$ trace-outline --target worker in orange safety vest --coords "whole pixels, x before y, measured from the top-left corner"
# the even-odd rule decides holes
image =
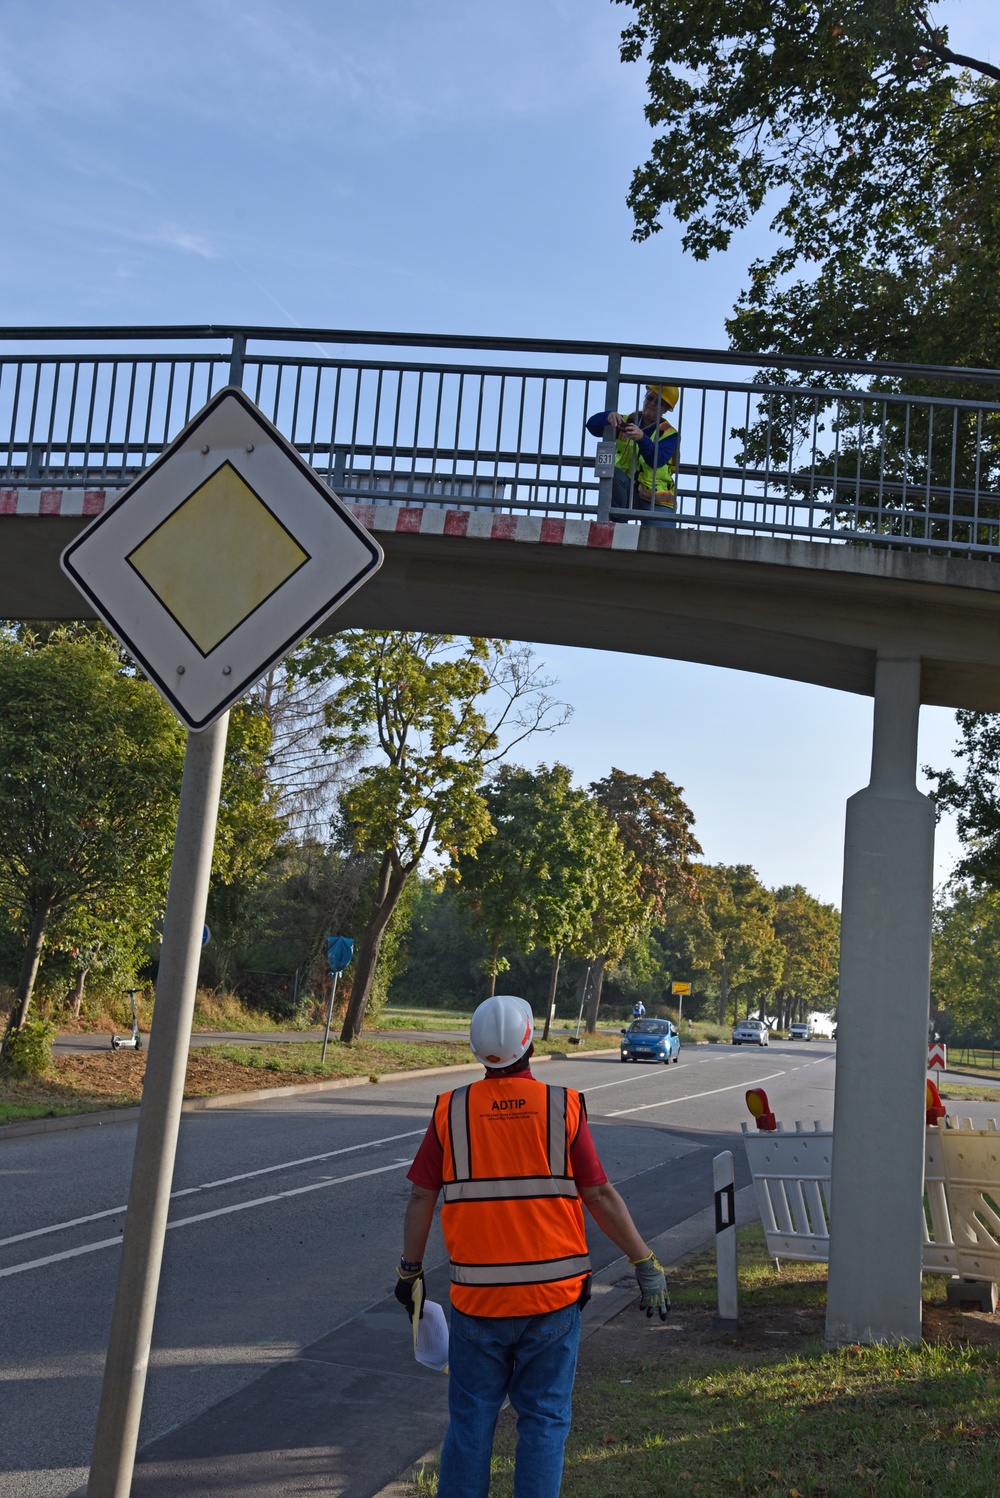
[[[449,1426],[442,1453],[437,1498],[487,1498],[493,1436],[499,1410],[508,1395],[519,1419],[514,1498],[557,1498],[560,1488],[565,1440],[569,1430],[582,1308],[589,1297],[591,1275],[582,1204],[635,1267],[642,1307],[665,1320],[669,1303],[664,1272],[633,1223],[627,1208],[602,1169],[590,1132],[582,1093],[536,1081],[530,1072],[534,1022],[527,1002],[514,996],[494,996],[478,1006],[470,1026],[470,1048],[486,1069],[485,1079],[442,1095],[409,1173],[412,1189],[404,1220],[404,1241],[395,1294],[413,1319],[415,1287],[423,1278],[423,1256],[438,1197],[443,1192],[441,1224],[451,1265],[451,1320],[449,1346]]]

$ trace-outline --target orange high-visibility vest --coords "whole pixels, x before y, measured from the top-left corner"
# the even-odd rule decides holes
[[[578,1300],[590,1268],[582,1210],[569,1152],[586,1111],[581,1093],[515,1075],[485,1079],[437,1098],[434,1123],[444,1153],[442,1227],[451,1263],[451,1301],[457,1309],[475,1316],[516,1317],[557,1310]]]

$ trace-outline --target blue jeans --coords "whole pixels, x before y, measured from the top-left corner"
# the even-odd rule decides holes
[[[643,498],[638,492],[629,475],[622,469],[616,467],[613,478],[612,508],[617,509],[629,509],[648,512],[653,509],[652,500]],[[641,526],[664,528],[676,528],[677,522],[672,511],[659,507],[656,517],[639,521]]]
[[[507,1394],[517,1414],[517,1442],[514,1482],[515,1498],[556,1498],[560,1491],[565,1441],[570,1428],[572,1390],[575,1377],[581,1322],[581,1310],[577,1303],[556,1311],[522,1318],[472,1317],[451,1308],[449,1357],[449,1425],[442,1452],[437,1498],[487,1498],[490,1480],[490,1460],[497,1417]]]

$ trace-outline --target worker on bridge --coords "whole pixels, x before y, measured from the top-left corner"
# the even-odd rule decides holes
[[[449,1349],[449,1426],[442,1452],[437,1498],[487,1498],[494,1426],[506,1395],[517,1413],[518,1435],[514,1482],[515,1498],[557,1498],[560,1486],[583,1308],[589,1296],[591,1275],[581,1202],[635,1267],[641,1304],[652,1318],[654,1307],[665,1321],[669,1304],[664,1273],[601,1166],[588,1126],[583,1095],[573,1089],[546,1085],[532,1077],[533,1017],[527,1002],[515,996],[493,996],[477,1007],[470,1025],[470,1048],[486,1069],[486,1078],[438,1097],[430,1125],[407,1176],[413,1184],[404,1219],[403,1249],[395,1294],[413,1319],[415,1283],[423,1278],[423,1256],[439,1192],[444,1191],[441,1223],[451,1264],[451,1319]]]
[[[676,471],[679,436],[677,430],[663,414],[675,407],[679,398],[679,387],[665,384],[652,384],[647,386],[641,412],[624,415],[614,410],[596,413],[587,420],[587,428],[592,435],[602,438],[608,425],[614,430],[616,445],[615,469],[613,478],[612,509],[645,511],[655,518],[641,520],[642,526],[676,527]]]

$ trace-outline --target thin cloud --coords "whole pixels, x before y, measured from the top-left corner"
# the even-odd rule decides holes
[[[173,249],[208,260],[216,260],[222,258],[222,251],[216,248],[207,237],[181,228],[174,225],[165,225],[158,229],[147,231],[121,231],[124,237],[139,243]]]

